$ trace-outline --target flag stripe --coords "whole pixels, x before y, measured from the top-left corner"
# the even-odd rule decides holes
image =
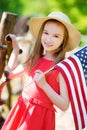
[[[73,107],[72,111],[74,115],[74,121],[75,119],[74,123],[75,121],[76,130],[81,130],[86,124],[85,115],[86,117],[86,110],[85,108],[86,102],[85,103],[84,100],[83,95],[86,95],[84,94],[84,90],[85,89],[81,90],[80,85],[83,86],[82,80],[81,79],[81,75],[80,77],[81,73],[80,72],[81,68],[79,68],[77,63],[75,62],[78,61],[76,56],[72,57],[68,57],[70,58],[64,60],[60,63],[58,64],[58,68],[60,65],[60,68],[63,68],[63,72],[64,70],[63,75],[64,75],[65,72],[66,77],[65,75],[66,78],[67,76],[68,85],[67,85],[68,87],[70,83],[71,84],[70,87],[71,90],[68,91],[71,91],[71,95],[70,96],[72,95],[72,99],[75,99],[73,100],[72,101],[72,105],[74,105],[74,109]],[[76,57],[76,61],[74,60]],[[66,68],[67,70],[66,72],[65,70]],[[85,97],[85,102],[86,100],[86,99]],[[74,92],[74,97],[73,95]],[[77,108],[78,110],[76,111]],[[72,85],[71,83],[72,81]],[[78,105],[78,108],[77,107]]]
[[[79,81],[81,87],[80,86],[79,92],[80,90],[81,89],[83,99],[86,110],[87,113],[87,106],[86,101],[87,93],[86,95],[87,89],[86,84],[83,77],[85,77],[81,75],[84,75],[82,71],[81,73],[82,67],[80,64],[81,64],[80,61],[78,66],[78,63],[76,61],[78,61],[78,58],[75,56],[71,57],[68,58],[72,61],[76,68],[78,73]],[[80,69],[79,67],[80,65]],[[75,59],[76,57],[76,60]]]
[[[81,62],[80,62],[78,57],[74,55],[68,58],[70,59],[68,60],[72,61],[75,66],[75,67],[77,71],[78,75],[75,74],[76,79],[79,78],[79,81],[76,81],[77,85],[77,88],[79,93],[79,97],[80,101],[83,114],[83,118],[82,115],[81,113],[80,113],[82,121],[82,127],[83,129],[86,125],[87,127],[87,103],[86,99],[87,95],[86,93],[87,91],[86,82],[84,77],[84,73],[82,67]],[[74,71],[76,70],[74,69],[73,69]]]
[[[66,66],[60,63],[58,64],[58,69],[63,75],[65,79],[68,88],[68,93],[69,93],[70,101],[71,101],[71,106],[73,106],[72,112],[74,116],[73,117],[74,118],[74,123],[75,123],[76,130],[79,130],[81,128],[81,119],[80,119],[80,114],[79,113],[78,105],[77,105],[78,104],[76,99],[76,96],[75,93],[73,89],[74,87],[73,87],[73,82],[72,82],[72,79],[71,76],[67,68],[66,68]],[[72,100],[74,98],[74,100]],[[72,85],[72,88],[71,88]],[[79,125],[80,122],[80,125]],[[66,73],[65,73],[66,72]],[[69,78],[68,77],[69,77]],[[72,89],[72,90],[71,89]],[[77,106],[77,107],[76,106]],[[78,127],[79,127],[79,128]]]
[[[71,107],[74,120],[76,130],[81,130],[86,127],[87,127],[87,46],[83,48],[77,52],[62,61],[55,66],[62,74],[65,80],[67,85],[67,89],[68,91],[71,104]]]
[[[80,118],[82,123],[82,128],[84,126],[84,120],[83,119],[84,117],[83,117],[83,112],[82,112],[81,101],[80,100],[81,93],[79,94],[78,87],[76,81],[78,77],[78,74],[77,74],[78,72],[75,71],[75,68],[73,69],[73,64],[70,64],[70,60],[68,64],[68,61],[66,60],[65,62],[63,62],[65,66],[66,65],[67,68],[69,69],[71,76],[72,79],[73,85],[74,86],[74,91],[76,96],[76,99],[78,104],[78,108],[80,113]],[[72,70],[74,70],[73,72]],[[75,77],[77,75],[77,77]],[[74,74],[76,74],[74,75]],[[70,64],[70,65],[69,64]],[[71,67],[72,67],[72,68]],[[76,72],[76,73],[75,73]]]
[[[71,68],[69,70],[71,69],[72,70],[72,72],[70,71],[71,75],[72,75],[72,72],[73,72],[73,77],[72,78],[73,79],[74,87],[75,87],[75,92],[77,97],[78,105],[79,106],[80,116],[81,116],[82,128],[85,126],[86,123],[85,123],[85,116],[84,115],[86,115],[86,109],[85,108],[86,101],[84,105],[84,99],[83,99],[83,95],[82,95],[81,87],[80,87],[80,80],[79,80],[79,77],[81,74],[78,74],[78,69],[76,68],[76,66],[74,66],[75,64],[73,63],[73,60],[75,60],[75,56],[74,59],[73,58],[70,58],[70,59],[66,59],[67,64],[69,64]],[[71,59],[73,59],[71,60]],[[67,66],[68,67],[68,66]],[[80,68],[81,69],[81,68]],[[74,70],[74,71],[73,71]],[[78,94],[77,94],[78,93]]]

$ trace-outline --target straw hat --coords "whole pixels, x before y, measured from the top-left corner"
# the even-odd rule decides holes
[[[35,17],[30,19],[29,23],[30,31],[34,38],[36,39],[38,36],[39,31],[41,27],[44,22],[50,19],[53,19],[57,20],[63,24],[64,24],[64,25],[66,28],[68,32],[69,36],[67,43],[66,50],[69,51],[70,51],[76,47],[79,43],[81,39],[81,35],[79,31],[71,24],[69,19],[67,15],[61,12],[53,12],[48,15],[49,16],[36,18]]]

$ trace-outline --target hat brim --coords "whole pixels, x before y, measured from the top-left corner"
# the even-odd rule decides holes
[[[77,46],[78,46],[79,43],[81,39],[81,34],[80,33],[73,25],[62,20],[57,18],[45,17],[42,17],[38,18],[31,18],[29,22],[30,31],[32,35],[35,39],[37,39],[39,32],[40,29],[43,23],[48,20],[53,19],[54,19],[62,23],[62,25],[63,23],[66,28],[68,32],[69,37],[67,43],[66,49],[67,51],[71,51],[73,49]]]

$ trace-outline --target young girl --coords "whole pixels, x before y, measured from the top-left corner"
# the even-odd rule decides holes
[[[32,34],[36,41],[33,51],[28,60],[24,64],[17,67],[16,67],[14,63],[13,66],[9,64],[8,70],[9,72],[7,79],[8,78],[10,79],[19,77],[25,74],[27,74],[23,83],[23,90],[21,95],[18,99],[17,102],[12,109],[9,114],[1,130],[51,130],[55,130],[55,111],[56,111],[53,105],[55,105],[63,111],[67,110],[69,106],[69,100],[66,83],[61,73],[53,67],[54,65],[64,59],[65,53],[67,51],[69,51],[73,49],[77,46],[80,41],[81,37],[80,33],[77,30],[70,22],[69,19],[64,13],[60,12],[51,12],[47,17],[37,18],[31,18],[30,23],[30,30]],[[14,39],[14,35],[8,35],[13,39]],[[17,59],[17,55],[15,52],[14,55]],[[10,60],[14,61],[13,60],[12,57]]]

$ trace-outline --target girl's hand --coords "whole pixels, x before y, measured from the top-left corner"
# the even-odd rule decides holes
[[[44,87],[45,87],[47,83],[45,78],[45,74],[41,71],[40,70],[36,70],[35,73],[34,78],[33,78],[36,83],[37,83],[40,88],[44,89]]]

